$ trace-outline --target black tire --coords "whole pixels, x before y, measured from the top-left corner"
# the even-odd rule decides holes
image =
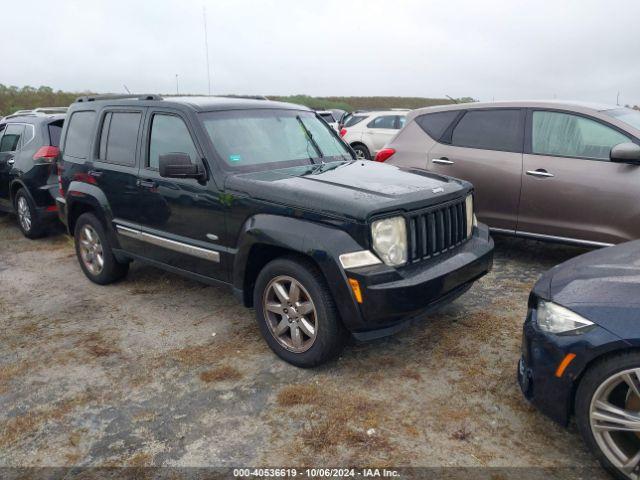
[[[30,239],[36,239],[41,237],[44,235],[46,225],[38,218],[36,206],[30,197],[22,187],[17,192],[14,198],[14,207],[18,220],[18,226],[24,236]],[[23,220],[21,212],[19,210],[19,206],[21,203],[27,207],[28,222]]]
[[[117,261],[110,245],[102,222],[93,213],[84,213],[77,219],[74,232],[76,254],[81,267],[88,279],[95,283],[102,285],[109,284],[121,279],[127,275],[129,267],[129,263],[122,263]],[[92,272],[83,259],[81,251],[81,233],[86,226],[88,226],[97,234],[102,250],[103,266],[99,272]]]
[[[351,145],[352,148],[356,154],[357,158],[359,155],[359,153],[361,153],[363,158],[367,160],[371,160],[372,158],[369,150],[364,144],[358,143],[356,143]]]
[[[607,357],[589,368],[582,378],[576,392],[575,403],[575,417],[578,428],[585,442],[602,466],[616,478],[628,480],[629,477],[622,472],[609,461],[598,445],[592,432],[589,412],[592,399],[598,388],[602,383],[615,374],[628,369],[640,367],[640,352],[629,352]]]
[[[349,337],[349,333],[342,324],[332,295],[322,274],[313,263],[303,257],[291,256],[273,260],[262,269],[258,276],[254,291],[254,306],[259,327],[264,338],[269,346],[280,358],[297,367],[308,368],[320,365],[334,358],[340,353]],[[275,337],[268,325],[264,305],[264,297],[268,286],[272,280],[282,276],[290,277],[298,281],[307,292],[315,307],[316,333],[315,339],[310,347],[306,351],[298,353],[288,350]]]

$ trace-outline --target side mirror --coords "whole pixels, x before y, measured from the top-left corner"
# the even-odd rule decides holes
[[[640,146],[633,143],[623,143],[614,146],[611,150],[610,155],[610,159],[612,162],[623,163],[627,163],[631,164],[640,165]]]
[[[197,164],[193,163],[192,162],[189,155],[185,153],[178,152],[174,153],[169,153],[159,156],[159,173],[161,177],[174,178],[200,178],[203,173]]]

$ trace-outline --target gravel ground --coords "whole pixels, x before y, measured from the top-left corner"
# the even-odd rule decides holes
[[[496,237],[495,269],[462,297],[426,321],[385,340],[349,345],[339,360],[316,370],[301,370],[284,363],[272,354],[261,338],[252,312],[239,305],[228,290],[200,284],[141,264],[133,264],[127,280],[107,287],[95,286],[84,277],[76,261],[71,240],[60,232],[33,242],[22,237],[12,216],[0,217],[0,466],[360,466],[561,467],[595,467],[574,426],[565,430],[527,405],[514,380],[528,292],[539,275],[552,266],[584,251],[576,248]],[[599,469],[590,478],[608,478]]]

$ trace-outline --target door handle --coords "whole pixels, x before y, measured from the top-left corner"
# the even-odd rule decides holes
[[[433,159],[432,162],[435,163],[445,165],[451,165],[455,163],[455,162],[452,161],[445,157],[444,157],[437,159]]]
[[[536,170],[532,170],[526,171],[526,174],[532,176],[544,178],[547,178],[554,177],[554,174],[550,173],[543,169],[538,169]]]
[[[157,187],[157,185],[155,181],[151,180],[144,180],[140,179],[137,181],[137,185],[141,187],[148,188],[152,189]]]
[[[102,176],[103,172],[94,170],[89,170],[87,174],[95,178],[98,178]]]

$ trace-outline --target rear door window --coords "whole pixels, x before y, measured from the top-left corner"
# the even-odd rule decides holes
[[[546,111],[534,111],[532,126],[532,153],[553,156],[574,157],[603,160],[609,160],[611,148],[617,144],[631,142],[630,138],[614,129],[596,121],[581,116],[558,112]]]
[[[96,121],[96,111],[79,111],[72,114],[69,122],[64,149],[64,155],[80,159],[86,159],[89,154],[89,149],[93,134]]]
[[[136,152],[139,129],[142,117],[141,112],[107,112],[103,121],[100,144],[100,148],[99,159],[105,162],[131,166],[135,165]]]
[[[376,118],[367,125],[369,128],[390,129],[397,129],[396,124],[396,115],[389,115],[387,116],[380,116]]]
[[[456,146],[490,150],[514,152],[521,153],[523,149],[523,124],[522,113],[520,109],[498,109],[496,110],[471,110],[466,112],[453,131],[452,144]]]
[[[433,139],[437,141],[441,139],[446,130],[457,117],[460,111],[452,110],[450,111],[435,112],[419,116],[415,120],[418,125]]]
[[[154,114],[152,121],[150,138],[149,143],[149,150],[148,167],[157,170],[159,167],[159,156],[169,153],[185,153],[189,155],[192,163],[195,163],[198,156],[197,150],[186,125],[180,117],[174,115],[162,114]]]
[[[24,131],[24,125],[20,124],[8,124],[0,141],[0,152],[13,152],[17,150],[20,146],[20,141]]]

